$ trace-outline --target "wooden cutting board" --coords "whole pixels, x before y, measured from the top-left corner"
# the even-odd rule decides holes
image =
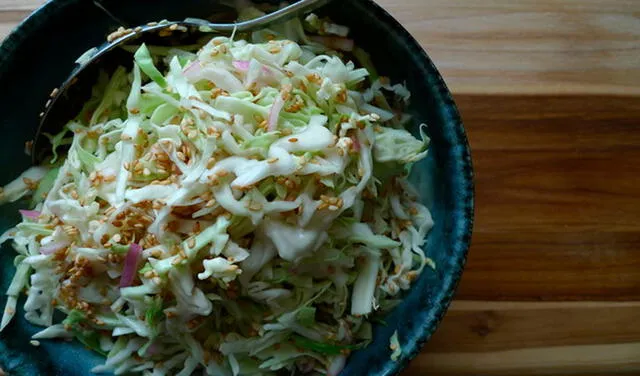
[[[640,374],[640,0],[380,0],[381,4],[407,27],[432,57],[454,93],[470,138],[477,178],[477,217],[470,258],[456,300],[437,333],[404,375],[553,375],[568,374],[595,375]],[[39,0],[0,0],[0,38],[43,1]]]

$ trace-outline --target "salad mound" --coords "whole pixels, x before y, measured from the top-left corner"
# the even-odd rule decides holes
[[[31,196],[32,210],[21,210],[22,222],[2,235],[0,242],[11,241],[16,251],[16,274],[7,292],[8,299],[0,329],[5,328],[15,314],[20,292],[28,293],[24,307],[26,320],[46,328],[32,338],[75,338],[107,358],[94,372],[143,372],[148,375],[267,375],[279,372],[330,375],[339,373],[351,351],[364,347],[372,339],[372,322],[400,302],[401,295],[427,266],[435,267],[422,250],[433,222],[430,214],[406,179],[412,164],[426,157],[428,138],[417,139],[403,128],[411,117],[402,113],[410,95],[405,87],[378,76],[371,67],[359,68],[345,56],[366,57],[346,36],[349,29],[311,15],[303,21],[295,20],[239,38],[216,36],[198,50],[138,46],[132,69],[122,68],[101,76],[82,112],[57,135],[50,135],[54,156],[42,166],[34,167],[5,187],[0,198],[3,203]],[[397,333],[391,341],[396,359],[400,353]]]

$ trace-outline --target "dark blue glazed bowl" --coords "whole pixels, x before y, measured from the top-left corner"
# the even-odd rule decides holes
[[[412,179],[433,214],[435,226],[429,236],[426,252],[437,264],[437,271],[426,270],[402,302],[386,319],[387,326],[377,326],[371,346],[352,355],[342,375],[389,375],[398,373],[420,350],[422,346],[431,336],[448,308],[463,270],[471,237],[473,218],[473,174],[470,153],[466,137],[457,109],[443,80],[431,61],[419,45],[400,24],[371,0],[337,1],[321,10],[337,21],[350,26],[356,43],[369,52],[379,72],[395,81],[406,81],[412,95],[411,112],[415,119],[412,131],[416,132],[419,124],[426,123],[432,142],[429,157],[414,168]],[[24,142],[32,138],[38,123],[38,116],[52,88],[60,84],[72,69],[75,59],[84,51],[103,42],[105,35],[119,26],[89,0],[52,0],[34,13],[11,34],[0,47],[0,103],[2,107],[0,114],[0,160],[3,160],[1,184],[6,184],[30,165],[30,158],[23,153]],[[0,335],[0,367],[10,375],[86,375],[93,366],[101,363],[101,357],[75,343],[44,341],[38,349],[29,344],[30,336],[38,330],[26,322],[19,311],[15,321]],[[206,17],[214,13],[218,2],[214,0],[105,0],[109,7],[120,18],[134,25],[161,19],[179,20],[188,17]],[[14,254],[10,246],[5,245],[0,253],[0,291],[6,291],[14,271],[12,262]],[[0,230],[4,231],[18,221],[18,203],[0,208]],[[396,329],[399,335],[403,355],[396,361],[390,359],[389,338]],[[4,307],[6,300],[4,294],[0,299],[0,306]]]

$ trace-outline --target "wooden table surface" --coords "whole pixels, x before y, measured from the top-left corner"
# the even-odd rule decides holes
[[[404,375],[587,375],[640,374],[640,0],[378,0],[420,40],[450,85],[461,111],[470,140],[477,177],[477,218],[470,257],[456,300],[437,333]],[[39,0],[0,0],[0,38],[43,1]]]

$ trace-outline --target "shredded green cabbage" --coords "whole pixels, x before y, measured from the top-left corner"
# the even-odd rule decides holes
[[[189,375],[195,372],[219,375],[267,375],[298,370],[311,375],[335,375],[343,368],[347,355],[372,341],[372,325],[401,300],[401,291],[408,289],[426,266],[436,268],[422,250],[434,220],[406,181],[406,169],[426,156],[429,141],[424,133],[421,141],[400,126],[407,119],[400,113],[410,94],[403,84],[391,85],[376,74],[365,51],[354,49],[364,68],[346,60],[341,52],[353,47],[346,28],[314,15],[246,35],[217,36],[200,47],[164,48],[142,45],[136,48],[131,72],[121,66],[110,76],[102,75],[83,111],[52,139],[52,163],[30,169],[2,190],[0,204],[32,195],[31,210],[22,212],[23,222],[3,234],[0,241],[11,241],[18,255],[0,330],[6,328],[15,313],[19,294],[27,288],[26,319],[45,328],[33,338],[75,338],[106,357],[106,363],[93,371],[155,375]],[[391,339],[394,360],[401,354],[396,332]],[[249,8],[240,15],[245,19],[262,12]],[[60,323],[53,316],[57,310],[67,317]],[[309,38],[304,30],[323,37]]]
[[[390,350],[392,351],[391,358],[392,360],[397,361],[400,357],[402,353],[402,349],[398,338],[398,333],[399,332],[395,331],[394,332],[390,339]]]

